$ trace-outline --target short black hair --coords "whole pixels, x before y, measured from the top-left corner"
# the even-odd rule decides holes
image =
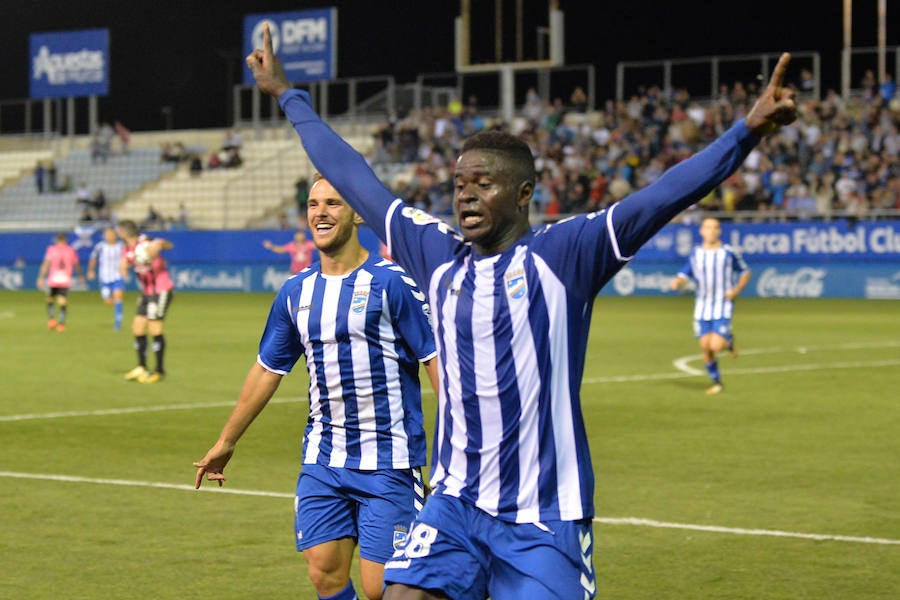
[[[462,153],[472,150],[484,150],[498,152],[506,156],[519,171],[522,179],[534,184],[536,180],[536,175],[534,159],[530,148],[527,143],[515,136],[501,131],[490,130],[478,133],[468,138],[463,144]]]

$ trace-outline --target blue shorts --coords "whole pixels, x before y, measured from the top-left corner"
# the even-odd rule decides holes
[[[102,283],[100,286],[101,297],[106,300],[112,297],[114,291],[124,291],[125,285],[123,280],[112,281],[114,282]]]
[[[295,501],[295,529],[297,549],[301,551],[328,541],[349,537],[359,540],[361,558],[382,564],[389,560],[394,552],[405,541],[410,525],[417,515],[424,501],[424,488],[420,468],[369,471],[314,465],[304,465],[298,479]]]
[[[437,590],[455,600],[515,600],[530,598],[566,600],[594,598],[596,592],[592,556],[592,519],[573,521],[545,521],[541,523],[514,523],[500,520],[466,502],[447,495],[433,494],[413,525],[404,547],[398,550],[386,565],[384,579],[386,583],[397,583],[428,590]]]
[[[711,320],[694,320],[694,327],[695,337],[699,338],[709,334],[716,334],[731,342],[732,337],[731,318],[723,318]]]

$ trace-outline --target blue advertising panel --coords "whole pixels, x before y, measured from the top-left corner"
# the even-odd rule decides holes
[[[900,221],[873,221],[850,227],[842,223],[748,224],[728,227],[726,237],[741,247],[752,273],[751,282],[742,294],[748,297],[787,297],[808,298],[831,297],[882,299],[900,299]],[[166,252],[176,289],[188,291],[254,291],[275,292],[289,275],[289,257],[266,250],[261,243],[266,239],[280,245],[293,239],[294,231],[249,230],[245,231],[165,231],[157,233],[174,243],[174,248]],[[660,232],[602,291],[601,295],[673,295],[669,287],[670,281],[685,263],[685,255],[698,240],[694,238],[697,226],[672,225]],[[0,289],[34,289],[37,272],[47,246],[53,242],[55,232],[0,234]],[[93,226],[78,227],[68,238],[85,265],[91,248],[101,238],[101,231]],[[372,253],[379,253],[380,243],[370,228],[363,226],[360,230],[360,242]]]
[[[31,98],[45,98],[103,96],[108,95],[109,85],[109,31],[105,29],[95,29],[61,32],[37,33],[31,34],[29,39],[31,68],[29,77]]]
[[[337,8],[332,8],[303,11],[246,15],[244,19],[244,55],[251,53],[254,49],[263,47],[263,25],[268,21],[272,37],[273,49],[280,59],[290,82],[299,83],[334,79],[337,75],[336,66],[337,44]],[[244,67],[244,85],[254,85],[254,79],[251,71]]]
[[[814,261],[862,261],[893,262],[900,261],[900,221],[893,220],[852,222],[842,219],[828,222],[778,223],[722,223],[722,240],[737,249],[745,259],[751,261],[757,258],[772,261],[806,259]],[[637,253],[637,257],[647,260],[686,260],[693,246],[700,243],[699,224],[691,225],[667,225]]]
[[[830,297],[880,299],[900,299],[900,264],[872,263],[828,263],[755,261],[749,264],[752,274],[751,280],[742,293],[742,297],[789,298],[823,298]],[[682,265],[670,262],[654,262],[635,259],[620,271],[601,291],[601,295],[614,296],[648,296],[675,295],[679,293],[693,294],[692,286],[681,292],[672,292],[669,284]]]

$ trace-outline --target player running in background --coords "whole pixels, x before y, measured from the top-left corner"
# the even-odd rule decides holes
[[[159,238],[152,239],[140,234],[134,221],[124,220],[118,224],[118,233],[125,244],[125,251],[120,262],[120,270],[123,278],[127,275],[128,269],[133,268],[141,293],[132,325],[138,359],[138,365],[125,374],[126,380],[149,384],[158,382],[165,377],[164,360],[166,342],[163,332],[163,322],[173,298],[173,283],[167,269],[166,261],[161,255],[162,251],[171,249],[173,245],[170,241]],[[146,360],[148,334],[153,337],[152,347],[156,358],[156,369],[152,372],[148,372]],[[136,248],[140,244],[145,244],[141,249]]]
[[[282,245],[276,245],[268,240],[263,241],[263,246],[270,251],[280,254],[289,253],[291,258],[290,267],[290,272],[295,275],[312,264],[316,247],[314,243],[306,238],[306,232],[301,229],[296,232],[293,240]]]
[[[604,211],[574,217],[535,231],[530,228],[528,211],[535,185],[534,159],[527,143],[502,132],[486,132],[466,140],[455,170],[453,204],[461,235],[437,219],[407,205],[380,182],[363,157],[318,118],[307,93],[292,89],[272,48],[268,27],[264,27],[264,47],[246,57],[260,90],[275,97],[299,135],[312,162],[387,245],[391,256],[427,289],[433,314],[440,367],[440,390],[431,479],[434,490],[402,547],[385,567],[386,599],[403,599],[587,599],[596,594],[592,563],[593,471],[579,397],[592,311],[598,292],[647,240],[681,211],[702,198],[738,168],[760,139],[796,117],[793,92],[782,87],[790,55],[781,56],[770,82],[747,115],[705,149],[668,170],[657,181]]]
[[[67,234],[62,231],[55,236],[55,243],[48,246],[37,279],[37,289],[46,289],[46,302],[48,318],[47,329],[55,329],[60,332],[64,332],[68,305],[68,292],[71,287],[73,270],[77,271],[80,280],[84,284],[84,279],[79,259],[76,252],[67,242]],[[54,311],[58,304],[58,318]]]
[[[246,379],[236,407],[213,448],[197,463],[196,487],[203,479],[224,481],[223,471],[239,438],[264,407],[300,356],[304,355],[309,377],[310,410],[303,441],[303,467],[297,482],[296,511],[297,548],[305,554],[310,577],[320,598],[356,599],[349,571],[355,545],[359,540],[362,588],[370,599],[382,598],[384,564],[403,540],[424,499],[420,467],[425,464],[425,440],[418,374],[421,361],[436,390],[436,351],[424,295],[400,267],[371,254],[358,242],[359,217],[325,179],[316,179],[310,190],[306,212],[321,259],[301,274],[287,280],[274,300],[260,344],[258,357]]]
[[[723,390],[716,354],[728,349],[736,357],[731,323],[735,298],[743,291],[750,279],[751,273],[739,252],[721,241],[721,226],[718,219],[709,217],[701,221],[700,232],[702,243],[694,248],[687,263],[671,282],[671,290],[679,290],[690,280],[695,281],[697,286],[694,313],[694,331],[701,348],[707,372],[713,383],[706,391],[707,394],[717,394]]]
[[[98,279],[102,299],[108,305],[114,306],[114,331],[120,331],[123,314],[123,298],[125,286],[121,268],[125,245],[118,239],[116,231],[113,227],[107,227],[104,231],[102,240],[95,245],[90,255],[87,276],[88,280]]]

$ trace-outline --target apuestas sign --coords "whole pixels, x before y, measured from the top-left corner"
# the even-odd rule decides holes
[[[109,89],[109,31],[105,29],[95,29],[61,32],[35,33],[30,35],[30,98],[51,98],[97,96],[107,96]]]

